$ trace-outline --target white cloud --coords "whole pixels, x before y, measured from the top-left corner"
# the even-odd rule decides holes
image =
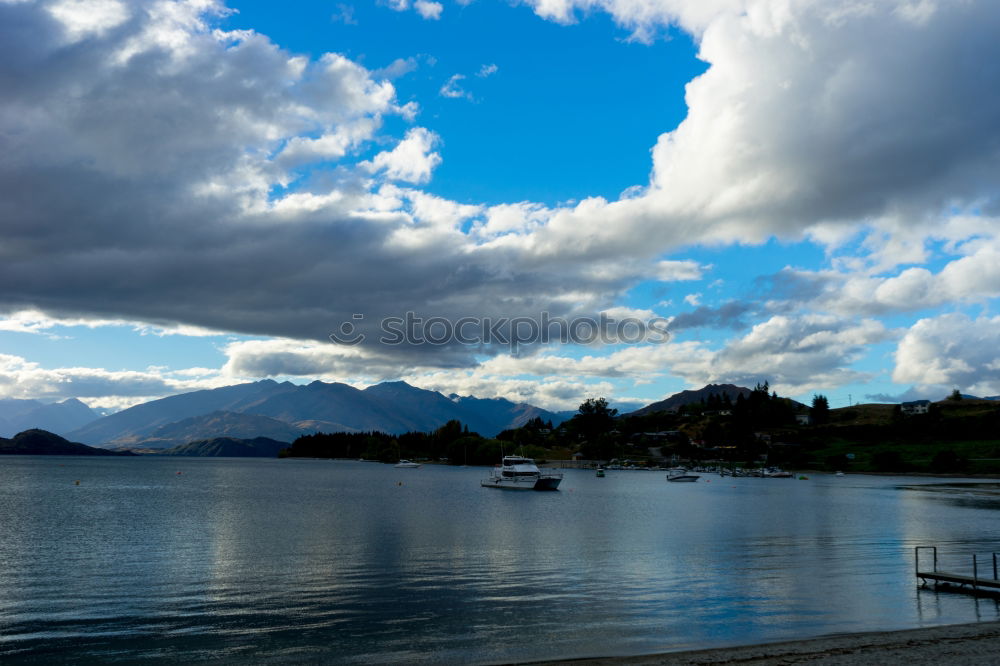
[[[647,0],[527,0],[539,16],[563,23],[573,23],[578,10],[584,13],[595,10],[602,10],[611,14],[618,23],[633,31],[633,38],[646,42],[656,36],[657,30],[668,25],[676,24],[698,36],[713,22],[726,15],[738,14],[746,10],[747,5],[756,4],[749,0],[660,0],[651,2]]]
[[[923,310],[951,303],[986,303],[1000,296],[1000,240],[987,233],[996,226],[993,220],[981,219],[981,225],[969,230],[969,235],[961,239],[955,238],[949,242],[948,249],[963,256],[953,257],[936,272],[921,266],[910,266],[889,275],[872,275],[863,258],[857,257],[839,262],[851,271],[846,272],[834,270],[820,271],[789,270],[783,278],[813,281],[818,291],[811,298],[814,307],[842,314],[887,314]]]
[[[424,19],[431,20],[438,20],[443,10],[443,5],[438,2],[433,2],[425,0],[417,0],[414,3],[414,8]]]
[[[899,342],[895,355],[895,366],[892,377],[895,382],[903,384],[915,384],[925,391],[934,390],[942,395],[957,387],[963,392],[981,395],[1000,395],[1000,316],[972,318],[960,313],[951,313],[919,320],[910,328]]]
[[[222,370],[223,375],[231,377],[247,377],[260,378],[289,376],[321,378],[358,377],[370,372],[377,377],[376,359],[371,353],[359,347],[297,341],[285,339],[270,339],[266,340],[244,340],[232,342],[223,347],[228,359]]]
[[[1000,154],[992,148],[1000,131],[989,119],[1000,112],[996,72],[979,65],[1000,58],[1000,46],[989,36],[1000,29],[1000,15],[985,2],[939,4],[931,22],[915,22],[896,10],[911,5],[898,0],[860,6],[851,2],[763,0],[707,3],[625,0],[539,1],[532,3],[541,15],[560,20],[571,19],[574,10],[606,10],[624,25],[647,34],[675,22],[694,34],[709,70],[686,86],[687,117],[676,129],[661,135],[654,149],[651,184],[641,196],[615,202],[592,199],[558,213],[525,247],[540,253],[556,252],[574,238],[582,255],[645,253],[701,243],[759,243],[774,235],[797,239],[812,231],[833,239],[836,226],[854,229],[859,222],[891,218],[910,226],[938,219],[944,211],[996,200],[991,174],[1000,166]],[[902,258],[920,245],[891,249]],[[981,95],[987,80],[992,93]],[[971,62],[962,51],[978,54]]]
[[[412,8],[423,18],[429,20],[438,20],[443,10],[443,5],[438,2],[426,0],[416,0],[411,4],[410,0],[385,0],[386,4],[392,9],[396,11],[406,11]]]
[[[0,331],[40,334],[57,339],[63,336],[54,333],[50,330],[57,327],[64,327],[83,326],[89,328],[95,328],[107,326],[128,326],[132,323],[122,320],[105,320],[89,318],[57,317],[50,316],[36,309],[14,311],[0,317]]]
[[[365,163],[372,172],[384,171],[385,175],[390,179],[420,184],[428,182],[434,168],[441,163],[441,157],[437,152],[433,152],[434,147],[441,141],[438,135],[421,127],[409,129],[404,139],[393,150],[381,152],[369,163]]]
[[[711,350],[701,343],[686,349],[676,344],[667,345],[685,351],[677,355],[670,369],[671,374],[682,377],[691,385],[699,387],[709,383],[731,383],[747,386],[766,380],[780,393],[796,394],[819,389],[827,389],[870,378],[865,373],[852,369],[851,365],[861,357],[869,345],[890,339],[895,335],[876,320],[851,321],[832,316],[812,314],[795,317],[776,316],[756,325],[744,337],[732,340],[719,350]]]
[[[542,226],[551,215],[552,210],[541,204],[524,202],[512,204],[501,204],[489,207],[483,220],[473,225],[472,234],[484,239],[494,238],[511,233],[521,234],[528,233]]]
[[[335,161],[345,156],[351,150],[372,139],[381,124],[377,118],[364,117],[338,126],[316,138],[297,136],[288,141],[285,147],[276,158],[277,163],[289,168],[318,161]]]
[[[482,78],[486,78],[496,73],[499,69],[496,64],[483,64],[477,74],[478,77]]]
[[[655,266],[655,279],[665,282],[682,281],[688,281],[701,279],[705,267],[700,266],[697,262],[690,260],[665,260],[658,262]]]
[[[358,23],[354,16],[355,9],[353,5],[339,3],[336,5],[337,9],[331,16],[331,20],[334,22],[340,22],[346,25],[358,25]]]
[[[122,2],[118,0],[61,0],[51,4],[47,8],[50,14],[61,23],[69,41],[75,42],[90,36],[100,36],[125,22],[129,17],[128,7]]]
[[[92,407],[113,408],[117,409],[176,393],[223,386],[231,382],[219,376],[218,372],[191,372],[184,370],[174,373],[161,368],[150,368],[144,371],[110,371],[102,368],[78,367],[44,368],[19,356],[0,354],[0,398],[29,398],[47,400],[80,399]]]
[[[524,402],[550,410],[574,410],[588,397],[605,397],[614,395],[615,386],[608,382],[582,382],[556,378],[548,378],[539,380],[489,376],[458,371],[407,375],[403,379],[414,386],[449,394],[504,398],[516,403]]]
[[[472,95],[460,87],[460,82],[466,78],[464,75],[456,73],[449,78],[439,91],[439,95],[449,98],[463,98],[472,99]]]
[[[393,79],[401,77],[417,69],[419,65],[416,57],[410,57],[406,58],[397,58],[389,65],[383,68],[373,71],[373,75],[382,78]]]
[[[379,193],[407,200],[410,205],[409,209],[416,222],[430,227],[452,231],[457,231],[465,222],[482,213],[484,206],[465,204],[461,204],[414,189],[402,189],[390,184],[382,187]]]

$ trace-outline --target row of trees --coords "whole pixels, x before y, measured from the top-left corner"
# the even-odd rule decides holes
[[[446,460],[453,465],[492,465],[499,461],[504,452],[511,453],[516,446],[535,457],[544,457],[544,449],[526,442],[514,443],[496,438],[484,438],[456,420],[452,420],[430,433],[410,432],[398,435],[375,431],[360,433],[320,433],[298,437],[287,449],[281,452],[281,457],[338,458],[375,460],[383,462],[395,462],[401,459],[419,459]],[[528,425],[537,431],[541,429],[536,421]]]
[[[554,428],[552,422],[534,418],[518,428],[505,430],[494,438],[486,438],[453,420],[431,432],[411,432],[397,435],[380,432],[315,434],[298,438],[282,455],[293,457],[358,458],[394,462],[402,458],[445,459],[456,465],[492,465],[505,453],[518,452],[541,460],[559,450],[558,458],[578,450],[587,459],[638,458],[648,456],[648,447],[660,446],[664,454],[696,459],[712,448],[712,456],[752,461],[768,450],[760,432],[797,433],[809,449],[819,445],[831,417],[827,396],[815,394],[808,414],[813,427],[806,431],[792,429],[803,406],[777,395],[765,381],[744,395],[714,394],[699,402],[683,406],[676,412],[622,417],[603,397],[584,400],[573,417]],[[935,432],[946,426],[933,414],[925,420],[897,419],[893,427]],[[963,427],[971,434],[1000,426],[1000,415],[988,415],[968,421]],[[939,468],[957,464],[946,457],[935,462]],[[879,460],[879,467],[892,467],[893,459]],[[842,460],[827,462],[840,468],[848,466]],[[691,440],[706,447],[692,446]]]

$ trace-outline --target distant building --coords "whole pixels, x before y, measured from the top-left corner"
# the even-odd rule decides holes
[[[904,402],[900,404],[901,412],[905,415],[925,414],[929,412],[930,402],[929,400],[917,400],[915,401]]]
[[[644,438],[652,442],[663,441],[671,441],[680,442],[687,441],[687,437],[680,431],[676,430],[668,431],[646,432],[634,433],[630,436],[630,439],[640,439]]]
[[[810,425],[811,421],[811,416],[807,413],[795,414],[796,420],[799,425]]]

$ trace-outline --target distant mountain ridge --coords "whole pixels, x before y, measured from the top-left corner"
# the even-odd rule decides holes
[[[295,388],[290,382],[280,384],[272,380],[263,380],[258,382],[189,392],[143,403],[99,419],[71,432],[69,436],[88,444],[101,444],[130,436],[149,435],[157,428],[177,421],[218,411],[238,412],[267,397]]]
[[[65,434],[99,418],[100,415],[76,398],[70,398],[60,402],[47,404],[35,399],[0,399],[0,437],[10,437],[27,430],[38,429],[54,433]]]
[[[648,405],[630,413],[630,415],[639,416],[664,411],[673,411],[685,405],[697,403],[703,401],[707,401],[710,396],[722,396],[727,395],[734,403],[740,394],[745,398],[751,394],[751,389],[730,384],[710,384],[698,390],[684,390],[665,399]]]
[[[493,436],[503,430],[519,426],[536,416],[557,424],[568,418],[568,414],[551,412],[529,405],[508,400],[453,396],[414,387],[404,382],[385,382],[361,390],[345,384],[315,381],[307,385],[263,380],[256,382],[191,392],[147,402],[99,419],[69,433],[75,439],[93,445],[154,449],[170,448],[191,441],[228,436],[237,438],[268,437],[281,441],[312,432],[359,431],[379,430],[390,434],[434,430],[450,420],[458,420],[483,436]],[[213,413],[227,413],[226,417],[204,418]],[[254,423],[261,429],[255,432]]]
[[[462,407],[479,413],[484,420],[490,420],[496,433],[506,429],[520,427],[537,417],[546,422],[551,420],[554,427],[567,420],[577,413],[576,410],[553,412],[525,403],[513,403],[501,398],[480,398],[450,394],[449,399]],[[487,434],[481,430],[481,434]]]
[[[223,411],[216,411],[204,415],[192,417],[160,426],[145,435],[124,436],[105,443],[108,448],[154,450],[167,449],[180,446],[193,441],[205,439],[204,433],[213,433],[214,437],[237,439],[269,438],[289,444],[301,435],[313,432],[279,420],[256,414],[247,414]]]

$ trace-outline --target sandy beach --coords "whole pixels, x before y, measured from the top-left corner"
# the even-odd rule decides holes
[[[807,663],[820,665],[875,664],[941,665],[1000,664],[1000,622],[984,622],[888,632],[877,632],[837,635],[805,640],[631,657],[601,658],[543,662],[548,666],[616,666],[623,665],[646,666],[664,666],[730,664],[779,665]]]

